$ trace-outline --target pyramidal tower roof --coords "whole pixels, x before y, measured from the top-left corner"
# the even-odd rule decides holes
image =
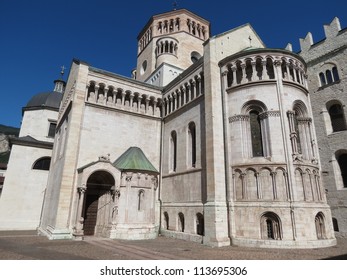
[[[115,167],[122,171],[144,171],[154,173],[159,173],[149,160],[147,158],[141,149],[137,147],[130,147],[127,151],[122,154],[113,164]]]

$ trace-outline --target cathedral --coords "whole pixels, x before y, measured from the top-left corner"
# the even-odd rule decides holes
[[[204,244],[210,246],[241,246],[271,248],[316,248],[336,245],[335,236],[347,236],[347,147],[345,143],[347,128],[345,117],[347,66],[347,29],[341,29],[338,17],[324,27],[326,39],[314,44],[311,32],[300,41],[301,52],[293,52],[290,44],[284,49],[268,49],[249,23],[215,36],[210,35],[210,22],[184,8],[156,15],[150,18],[138,35],[137,65],[130,78],[103,70],[77,59],[73,59],[66,82],[62,76],[56,80],[54,90],[34,95],[23,108],[23,118],[19,137],[11,139],[11,153],[3,189],[0,199],[0,230],[34,230],[50,239],[81,239],[92,236],[114,239],[153,239],[160,235]]]

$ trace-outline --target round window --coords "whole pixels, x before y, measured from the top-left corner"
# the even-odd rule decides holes
[[[191,53],[191,61],[194,63],[198,61],[201,57],[201,56],[198,52],[194,51]]]

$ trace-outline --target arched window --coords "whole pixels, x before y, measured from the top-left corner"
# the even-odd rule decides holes
[[[177,163],[177,135],[176,131],[172,131],[171,133],[170,146],[170,151],[171,171],[176,171]]]
[[[191,167],[195,167],[196,165],[196,127],[194,122],[190,122],[188,126],[188,154],[189,166]]]
[[[261,233],[262,239],[266,239],[281,240],[282,238],[281,225],[279,217],[274,213],[272,212],[265,212],[261,217]]]
[[[312,145],[312,135],[311,131],[312,119],[308,117],[308,113],[306,105],[300,100],[296,100],[293,105],[293,110],[287,112],[288,116],[289,125],[290,131],[290,138],[292,146],[293,154],[296,158],[302,157],[303,159],[310,160],[315,157],[314,152]]]
[[[330,118],[333,131],[333,132],[342,131],[347,129],[345,120],[343,108],[342,108],[341,104],[333,104],[328,110]]]
[[[337,160],[341,171],[341,174],[343,182],[344,188],[347,188],[347,154],[341,154],[338,158]]]
[[[51,159],[50,157],[43,157],[39,159],[34,163],[33,168],[33,169],[42,170],[48,170],[50,169],[50,165]]]
[[[340,80],[338,70],[336,66],[333,66],[331,69],[331,65],[330,63],[330,67],[328,63],[328,66],[329,68],[319,73],[320,85],[323,86],[331,84]]]
[[[164,229],[168,230],[169,228],[169,216],[167,212],[164,212]]]
[[[326,70],[326,74],[327,84],[331,84],[333,81],[332,74],[330,70]]]
[[[144,210],[144,190],[140,190],[138,194],[138,211],[140,211]]]
[[[317,239],[324,239],[325,237],[325,228],[324,217],[323,213],[320,212],[316,215],[315,220],[315,225],[316,229]]]
[[[259,112],[255,110],[251,110],[253,111],[250,111],[250,121],[251,135],[252,147],[252,151],[253,157],[261,157],[264,155],[263,151],[262,134],[260,120],[259,116]]]
[[[294,127],[295,135],[297,143],[297,149],[299,154],[302,154],[302,149],[301,145],[300,134],[298,120],[298,116],[296,112],[295,111],[294,118]]]
[[[245,103],[242,107],[241,111],[243,114],[241,115],[244,120],[242,123],[245,125],[245,130],[247,133],[242,141],[241,145],[243,145],[247,155],[250,157],[271,157],[271,147],[270,138],[269,121],[267,112],[267,108],[263,102],[257,100],[253,100]]]
[[[204,234],[204,218],[202,214],[201,213],[197,213],[196,218],[196,233],[199,235],[203,236]]]
[[[337,219],[336,218],[332,218],[333,226],[335,232],[339,232],[339,228]]]
[[[326,81],[324,73],[320,72],[322,73],[319,73],[320,80],[321,86],[322,86],[326,85]]]
[[[338,71],[336,66],[332,68],[333,77],[335,82],[338,81],[339,81],[339,76]]]
[[[180,212],[178,215],[178,231],[183,232],[184,232],[185,227],[185,223],[184,214]]]

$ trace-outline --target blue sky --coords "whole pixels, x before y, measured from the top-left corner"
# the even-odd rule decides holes
[[[65,79],[73,58],[77,58],[90,63],[92,66],[130,77],[130,73],[136,64],[137,36],[151,16],[172,10],[174,0],[135,0],[131,1],[101,0],[0,0],[0,124],[19,127],[21,122],[22,114],[21,110],[34,94],[53,90],[53,81],[59,77],[60,66],[64,65],[67,69]],[[269,0],[256,1],[252,0],[244,1],[218,0],[211,1],[195,0],[178,0],[178,8],[185,8],[210,21],[212,35],[218,34],[243,24],[250,23],[266,45],[271,48],[284,48],[288,42],[293,44],[294,51],[299,51],[299,38],[305,37],[308,31],[312,32],[314,41],[318,42],[324,38],[323,25],[331,22],[335,16],[339,17],[342,28],[347,27],[347,0],[322,1],[300,0],[281,1]]]

